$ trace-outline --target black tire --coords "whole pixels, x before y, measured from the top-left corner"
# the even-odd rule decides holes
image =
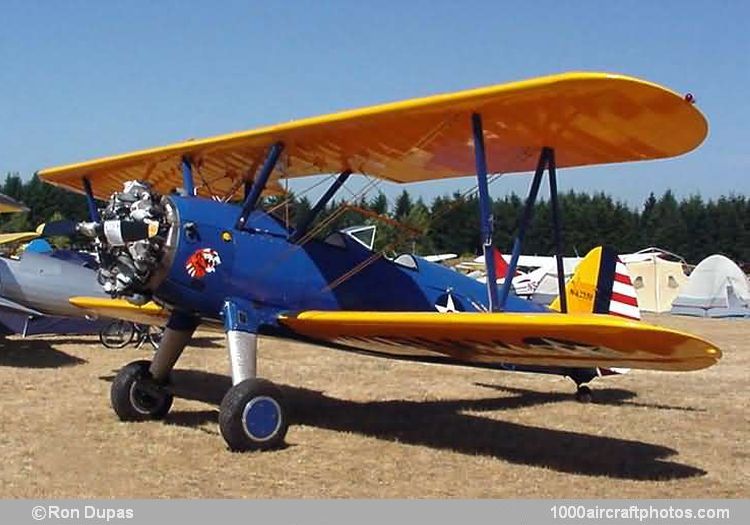
[[[99,333],[100,342],[107,348],[114,349],[121,349],[130,343],[134,338],[136,330],[134,324],[127,321],[115,320],[104,327]]]
[[[281,391],[272,382],[261,379],[248,379],[229,389],[221,402],[219,417],[219,425],[221,433],[230,449],[239,452],[255,450],[267,450],[282,447],[288,428],[288,414]]]
[[[588,403],[592,402],[593,398],[593,394],[590,388],[586,385],[582,385],[578,387],[576,394],[576,400],[580,403]]]
[[[150,361],[140,360],[131,363],[123,367],[116,376],[111,387],[111,405],[121,421],[137,421],[156,420],[164,418],[169,411],[173,401],[173,396],[164,386],[156,383],[149,372]]]

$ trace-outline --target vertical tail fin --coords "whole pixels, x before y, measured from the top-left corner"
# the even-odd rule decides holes
[[[593,248],[578,265],[575,273],[566,286],[566,293],[568,313],[590,313],[609,314],[636,320],[641,319],[636,293],[631,281],[627,268],[619,259],[614,249],[607,246]],[[559,297],[549,306],[553,309],[560,310]]]
[[[617,256],[613,287],[610,300],[609,311],[610,314],[640,321],[641,317],[636,291],[634,287],[628,270],[625,264]]]

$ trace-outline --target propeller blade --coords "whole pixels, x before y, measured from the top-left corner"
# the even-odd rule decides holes
[[[82,236],[90,238],[99,238],[115,246],[121,246],[127,243],[148,239],[158,234],[159,224],[155,222],[119,220],[107,220],[102,223],[86,222],[82,223],[66,220],[61,220],[40,225],[36,230],[42,237],[62,236],[67,237]]]
[[[111,220],[113,221],[105,221],[103,225],[103,231],[104,237],[111,245],[123,245],[127,243],[148,239],[154,236],[158,233],[158,223],[139,221]]]
[[[36,231],[43,237],[54,237],[58,236],[69,237],[74,237],[77,233],[77,224],[75,221],[65,220],[61,220],[42,224]]]

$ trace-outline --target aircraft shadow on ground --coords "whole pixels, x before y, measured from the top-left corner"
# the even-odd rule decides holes
[[[23,368],[54,368],[84,364],[86,360],[80,358],[55,349],[50,342],[43,340],[14,339],[12,340],[0,338],[0,366]]]
[[[189,343],[189,347],[204,348],[224,348],[224,342],[223,338],[218,337],[206,336],[194,336]]]
[[[78,345],[95,345],[106,350],[106,348],[101,343],[98,336],[94,335],[90,336],[80,335],[76,335],[64,336],[54,335],[52,340],[50,342],[55,344]],[[45,335],[38,335],[32,337],[45,337]]]
[[[678,451],[664,446],[637,441],[531,426],[484,417],[466,412],[500,411],[570,400],[571,395],[562,393],[547,393],[515,388],[511,397],[430,401],[384,401],[358,402],[334,398],[317,391],[297,387],[281,386],[291,409],[291,423],[365,435],[391,441],[454,451],[471,455],[484,454],[504,461],[551,469],[562,472],[636,480],[663,480],[685,478],[706,475],[705,470],[668,460]],[[176,370],[173,374],[174,394],[178,397],[219,405],[231,382],[228,377],[200,371]],[[209,410],[197,412],[176,412],[168,416],[166,421],[171,424],[195,427],[217,420],[218,411]],[[602,402],[616,405],[634,397],[635,393],[620,389],[602,389],[595,393]]]
[[[633,392],[620,389],[613,389],[610,388],[601,390],[595,389],[593,394],[596,404],[600,405],[619,406],[629,406],[656,409],[684,411],[691,412],[705,412],[707,409],[688,406],[671,405],[656,403],[649,403],[633,401],[631,400],[638,396]],[[516,394],[519,406],[511,408],[541,404],[537,400],[528,395],[533,392],[525,389],[482,383],[473,383],[477,386],[500,391]],[[558,401],[570,399],[570,395],[562,394],[562,398],[549,401]],[[545,396],[550,396],[554,394],[541,394]]]

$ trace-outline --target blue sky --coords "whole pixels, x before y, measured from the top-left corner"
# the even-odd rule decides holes
[[[740,1],[505,2],[501,1],[313,1],[259,2],[119,1],[0,1],[0,174],[15,170],[28,177],[39,168],[181,140],[244,129],[327,112],[571,70],[602,70],[638,76],[695,96],[711,127],[708,139],[698,150],[674,160],[562,171],[560,188],[607,192],[636,206],[650,193],[672,188],[679,195],[748,194],[750,99],[750,4]],[[469,179],[409,186],[427,199],[469,186]],[[491,190],[495,197],[511,190],[524,194],[529,178],[516,175],[501,179]],[[384,186],[390,196],[402,188]]]

